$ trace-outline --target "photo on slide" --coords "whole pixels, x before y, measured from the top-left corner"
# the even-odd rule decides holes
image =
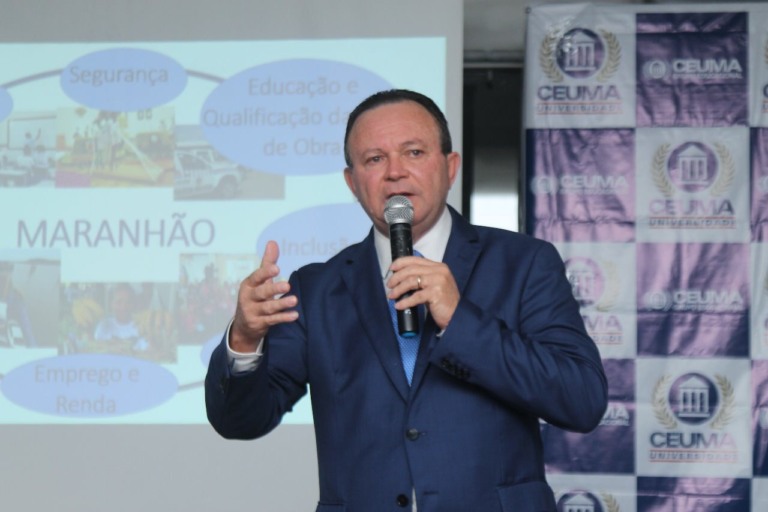
[[[285,177],[279,174],[257,171],[239,164],[224,156],[207,141],[199,125],[176,125],[176,147],[174,151],[174,200],[181,200],[285,199]]]
[[[18,250],[0,253],[0,349],[30,349],[56,347],[56,328],[47,319],[56,314],[59,308],[58,294],[50,291],[58,289],[60,276],[60,261],[43,254],[26,253],[18,254]],[[6,354],[5,361],[13,359]]]
[[[55,142],[56,113],[47,111],[39,112],[15,112],[0,123],[0,187],[53,187],[58,153]]]
[[[254,255],[239,255],[181,254],[180,259],[180,276],[178,288],[178,308],[179,344],[202,344],[209,341],[216,342],[220,340],[235,309],[240,282],[257,268],[258,262]]]
[[[174,320],[176,285],[167,283],[135,283],[117,282],[113,283],[67,283],[62,285],[61,299],[62,311],[59,322],[60,336],[60,352],[64,354],[85,353],[129,356],[160,363],[171,363],[176,361],[176,353],[178,333]]]
[[[57,115],[56,143],[60,156],[57,162],[56,187],[169,187],[173,185],[174,124],[174,109],[170,107],[158,107],[129,112],[114,112],[81,107],[59,109]]]

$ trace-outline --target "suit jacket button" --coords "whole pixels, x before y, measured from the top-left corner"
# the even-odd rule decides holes
[[[408,506],[409,502],[409,500],[407,496],[403,494],[397,495],[396,502],[399,507],[404,507]]]
[[[418,439],[420,434],[419,430],[415,428],[411,428],[406,431],[406,436],[408,440],[414,441]]]

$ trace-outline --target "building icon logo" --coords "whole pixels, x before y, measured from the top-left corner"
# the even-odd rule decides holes
[[[735,404],[734,389],[730,381],[722,375],[715,375],[714,382],[707,377],[699,373],[691,372],[680,376],[672,382],[672,376],[666,375],[658,380],[654,388],[652,401],[655,415],[660,424],[668,429],[676,429],[680,423],[691,426],[701,426],[708,423],[712,429],[721,430],[733,419],[733,409]]]
[[[604,30],[598,30],[599,34],[592,30],[585,28],[573,28],[565,32],[556,29],[547,34],[542,41],[539,51],[539,60],[543,71],[551,81],[556,83],[563,82],[566,76],[577,79],[594,78],[599,82],[605,82],[617,72],[621,59],[621,47],[614,33]]]
[[[615,265],[607,261],[601,264],[590,258],[584,257],[572,257],[565,260],[566,275],[571,285],[574,297],[582,308],[595,306],[599,311],[607,311],[614,307],[619,293],[618,276]]]
[[[655,185],[660,192],[668,197],[674,196],[676,191],[688,193],[695,193],[708,190],[711,196],[721,196],[730,186],[735,176],[735,166],[731,154],[723,144],[717,143],[713,144],[714,149],[703,143],[695,141],[688,141],[674,148],[669,144],[662,144],[655,152],[652,165],[652,177]]]
[[[557,512],[620,512],[620,507],[615,497],[606,493],[601,493],[599,498],[594,494],[585,490],[571,490],[562,494],[557,501]]]
[[[642,67],[642,73],[645,77],[658,80],[670,76],[670,69],[666,61],[656,59],[646,62]]]

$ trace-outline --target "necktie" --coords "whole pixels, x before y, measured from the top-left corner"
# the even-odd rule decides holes
[[[396,335],[398,339],[402,363],[409,386],[412,381],[412,377],[419,348],[421,334],[420,332],[413,336],[407,337],[401,336],[398,331],[397,312],[394,306],[396,300],[390,299],[389,304],[390,314]],[[414,251],[414,255],[421,257],[420,253]]]
[[[394,306],[395,300],[389,300],[389,304],[390,314],[399,344],[402,363],[409,385],[411,384],[413,372],[420,343],[420,332],[413,336],[407,337],[402,336],[398,333],[397,322],[397,314]]]

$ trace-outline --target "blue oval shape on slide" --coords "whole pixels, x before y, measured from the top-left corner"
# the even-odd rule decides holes
[[[63,91],[72,99],[84,105],[97,109],[119,112],[135,111],[159,106],[176,98],[186,87],[188,75],[178,62],[160,53],[144,49],[114,48],[91,53],[77,59],[68,65],[61,73],[60,82]]]
[[[261,257],[268,240],[274,240],[278,243],[280,251],[278,262],[281,277],[287,279],[291,272],[308,263],[315,262],[324,262],[346,247],[362,240],[368,233],[373,225],[357,202],[345,204],[335,204],[316,206],[293,212],[277,220],[263,230],[257,243],[257,254]]]
[[[343,141],[348,113],[361,101],[376,91],[392,88],[389,83],[369,70],[350,64],[336,61],[313,59],[293,59],[274,62],[251,68],[237,74],[225,81],[208,96],[202,108],[200,122],[207,140],[222,154],[248,168],[283,175],[317,175],[340,171],[344,167]]]
[[[11,401],[24,408],[46,414],[69,417],[111,417],[143,411],[162,404],[174,395],[179,387],[174,375],[159,365],[132,357],[96,354],[77,354],[36,360],[12,370],[3,379],[2,393]]]

